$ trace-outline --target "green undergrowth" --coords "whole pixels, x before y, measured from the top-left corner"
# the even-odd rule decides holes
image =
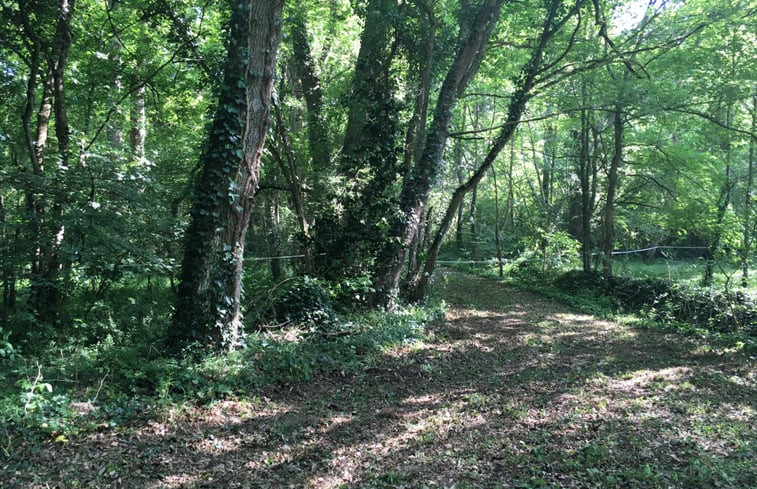
[[[422,339],[428,324],[440,317],[443,304],[438,303],[415,307],[402,307],[392,312],[333,313],[328,322],[329,328],[316,328],[308,315],[302,320],[267,327],[247,334],[245,347],[233,352],[181,359],[165,357],[160,349],[166,329],[154,324],[117,337],[108,336],[99,342],[84,345],[73,342],[52,344],[50,349],[27,354],[12,345],[0,329],[0,454],[10,458],[19,444],[48,438],[62,444],[74,436],[106,426],[112,428],[126,427],[137,417],[151,416],[159,419],[185,405],[206,405],[226,399],[254,396],[257,390],[273,384],[308,381],[317,373],[330,372],[344,374],[362,369],[388,348]]]

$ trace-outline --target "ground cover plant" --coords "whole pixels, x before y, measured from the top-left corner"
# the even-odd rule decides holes
[[[394,346],[354,371],[315,372],[309,381],[279,383],[204,405],[171,406],[162,417],[145,417],[123,426],[104,426],[64,441],[22,445],[1,463],[7,487],[75,487],[108,486],[131,487],[315,487],[319,488],[384,487],[617,487],[658,488],[752,487],[757,480],[754,464],[756,383],[753,355],[720,347],[702,338],[646,329],[575,312],[559,303],[488,279],[447,271],[437,279],[449,309],[444,320],[430,328],[424,340]]]

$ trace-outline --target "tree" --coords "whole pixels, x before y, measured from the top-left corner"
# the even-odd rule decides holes
[[[190,224],[187,232],[174,320],[169,340],[170,348],[176,352],[193,341],[212,348],[235,348],[241,333],[241,309],[244,248],[253,200],[259,181],[260,163],[268,125],[268,118],[273,87],[276,58],[282,23],[281,16],[283,0],[241,2],[229,1],[231,15],[224,76],[207,145],[201,158],[202,172],[197,182]]]
[[[400,211],[399,216],[393,217],[389,233],[377,260],[375,284],[377,303],[387,305],[396,298],[406,251],[416,234],[433,184],[441,169],[440,165],[448,136],[454,108],[460,95],[464,92],[478,70],[485,54],[485,47],[498,21],[504,1],[500,0],[487,0],[482,3],[468,29],[460,29],[457,50],[440,89],[431,126],[427,131],[424,149],[417,163],[405,177],[399,199]]]

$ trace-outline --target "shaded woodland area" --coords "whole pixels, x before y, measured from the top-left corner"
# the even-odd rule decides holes
[[[398,347],[425,339],[453,298],[439,291],[462,276],[437,269],[449,265],[525,288],[598,316],[632,315],[639,325],[693,333],[750,366],[757,332],[757,281],[752,270],[757,223],[754,196],[757,131],[757,7],[748,0],[571,0],[0,0],[0,407],[3,453],[10,461],[26,447],[26,436],[60,445],[105,423],[119,428],[143,411],[163,416],[182,404],[199,405],[244,397],[272,385],[360,371]]]

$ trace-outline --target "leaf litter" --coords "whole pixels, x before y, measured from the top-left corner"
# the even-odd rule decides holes
[[[127,427],[107,428],[59,443],[50,442],[24,450],[24,464],[0,462],[0,487],[249,488],[423,488],[756,487],[754,456],[756,401],[754,359],[737,354],[717,354],[703,347],[698,339],[650,330],[637,330],[627,325],[572,313],[567,307],[493,281],[449,271],[440,288],[450,307],[445,320],[434,326],[425,342],[388,351],[360,373],[319,375],[309,382],[277,385],[250,394],[250,398],[229,400],[205,407],[186,407],[163,419],[145,419]]]

